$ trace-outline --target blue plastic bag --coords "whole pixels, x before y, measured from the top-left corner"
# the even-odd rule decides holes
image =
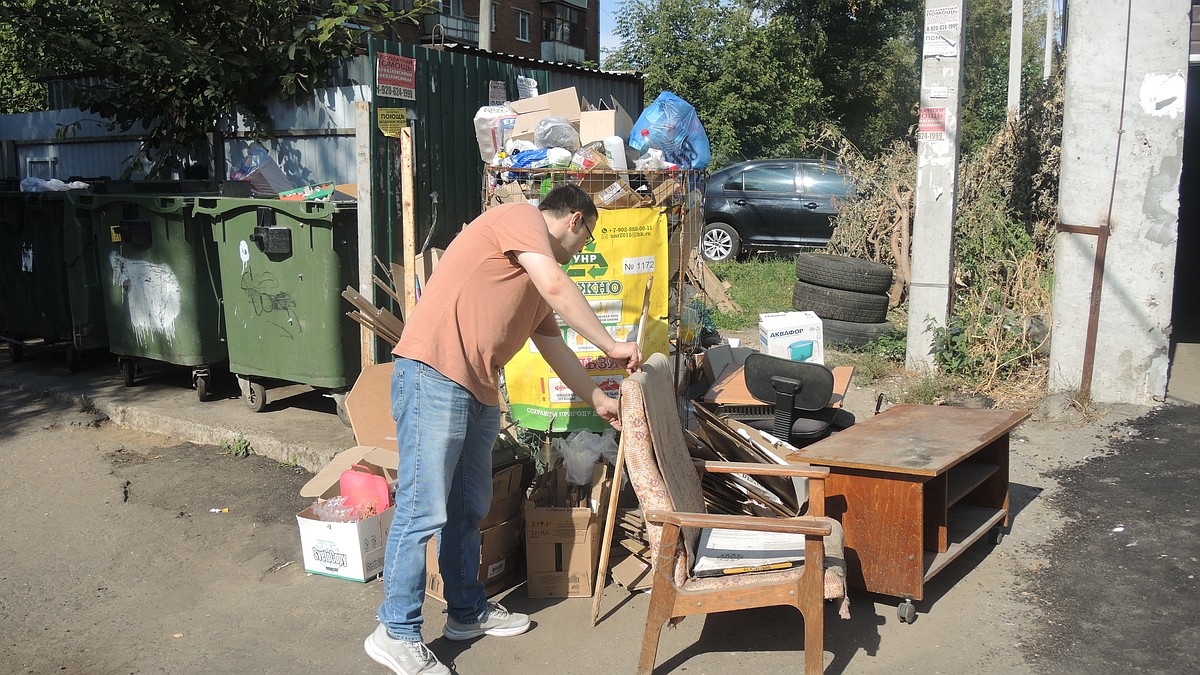
[[[642,153],[651,148],[660,149],[666,160],[677,165],[682,169],[705,169],[711,160],[708,137],[693,106],[671,92],[664,91],[644,110],[631,130],[628,141],[630,147]]]

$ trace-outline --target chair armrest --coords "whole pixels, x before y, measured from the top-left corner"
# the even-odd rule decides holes
[[[674,525],[678,527],[692,527],[714,529],[731,529],[798,534],[815,537],[824,537],[831,535],[832,529],[828,523],[807,517],[787,518],[775,518],[739,515],[700,514],[696,513],[651,511],[644,514],[645,519],[649,522]]]
[[[803,477],[819,479],[827,479],[830,473],[829,468],[819,467],[807,467],[796,465],[782,465],[761,463],[723,462],[705,461],[703,465],[704,470],[713,473],[741,473],[753,475],[795,477]]]

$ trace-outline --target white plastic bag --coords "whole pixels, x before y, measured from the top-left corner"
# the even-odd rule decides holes
[[[571,154],[580,148],[580,140],[579,133],[566,118],[551,116],[540,120],[534,130],[534,142],[538,147],[547,148],[564,148]]]
[[[515,124],[516,114],[507,104],[500,106],[484,106],[478,110],[473,120],[477,140],[480,150],[481,159],[486,162],[492,160],[503,147],[508,136]]]

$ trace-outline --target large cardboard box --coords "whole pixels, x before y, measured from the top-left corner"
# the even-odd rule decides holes
[[[560,466],[530,496],[524,506],[527,579],[527,594],[532,598],[591,597],[598,563],[603,510],[607,504],[611,482],[606,465],[596,465],[590,485],[584,488],[585,503],[577,506],[566,505],[572,492],[566,482],[565,469]]]
[[[513,517],[486,529],[481,529],[481,542],[479,579],[484,585],[486,596],[491,597],[513,586],[518,581],[517,574],[520,565],[522,528],[523,520],[519,512]],[[426,554],[426,594],[444,602],[444,582],[440,574],[437,551],[437,536],[429,541]]]
[[[565,89],[555,90],[539,96],[510,102],[510,107],[518,114],[509,138],[532,140],[534,131],[541,120],[546,117],[563,117],[577,127],[580,121],[581,110],[579,97],[574,86]]]
[[[593,202],[597,208],[612,209],[638,208],[650,205],[653,197],[649,194],[643,195],[634,191],[624,177],[618,173],[610,170],[593,170],[581,175],[580,180],[580,187],[592,197]]]
[[[633,126],[633,120],[614,97],[605,97],[595,106],[585,105],[579,119],[580,144],[585,144],[612,136],[618,136],[625,143]]]
[[[760,351],[771,355],[793,360],[822,364],[824,361],[822,321],[813,311],[785,312],[760,314]]]
[[[297,515],[305,570],[314,574],[362,582],[370,580],[382,573],[386,538],[395,509],[391,506],[383,512],[354,523],[329,522],[320,520],[310,506]],[[356,446],[340,453],[301,489],[302,496],[325,500],[340,495],[339,480],[341,473],[354,464],[360,464],[385,477],[390,482],[396,478],[398,458],[396,451],[366,446]]]

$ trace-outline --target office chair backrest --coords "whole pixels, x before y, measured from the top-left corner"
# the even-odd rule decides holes
[[[821,410],[829,404],[833,394],[834,380],[832,372],[824,365],[790,360],[756,352],[747,357],[745,364],[745,383],[750,394],[759,400],[775,405],[774,423],[772,433],[783,440],[788,440],[792,433],[792,426],[797,417],[803,417],[797,411],[810,412]]]

